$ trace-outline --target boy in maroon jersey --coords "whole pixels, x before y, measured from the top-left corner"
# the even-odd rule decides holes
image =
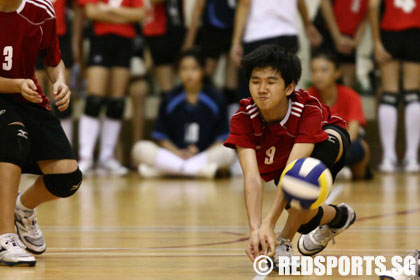
[[[278,187],[272,208],[266,218],[262,221],[262,179],[269,181],[274,179],[277,185],[280,176],[286,165],[297,159],[310,156],[320,159],[331,171],[334,178],[345,162],[345,156],[349,146],[349,136],[345,129],[345,122],[337,116],[331,115],[329,109],[305,91],[301,90],[296,91],[295,87],[301,75],[301,67],[299,59],[294,54],[288,53],[273,45],[266,45],[257,49],[245,57],[242,62],[249,79],[249,87],[252,97],[241,100],[241,106],[237,113],[232,117],[230,134],[225,143],[226,147],[236,148],[244,175],[245,201],[251,230],[249,244],[246,252],[252,261],[260,254],[274,256],[276,266],[279,256],[291,256],[291,241],[297,232],[302,234],[298,244],[299,251],[305,255],[313,255],[323,250],[331,238],[348,228],[355,220],[356,215],[353,209],[344,203],[337,206],[324,204],[316,210],[299,210],[291,209],[284,198],[282,190]],[[286,224],[276,240],[274,228],[284,208],[290,210]]]
[[[59,110],[64,112],[68,107],[71,93],[65,82],[65,67],[62,61],[56,31],[56,20],[52,4],[46,0],[0,0],[0,179],[0,264],[13,265],[35,265],[35,258],[24,250],[39,254],[46,250],[45,240],[37,223],[35,208],[44,202],[73,195],[78,189],[83,179],[70,144],[57,118],[52,114],[48,100],[43,93],[34,76],[36,58],[39,51],[50,80],[53,84],[53,95]],[[19,182],[22,173],[40,174],[34,184],[18,197]],[[14,232],[16,224],[18,235]]]

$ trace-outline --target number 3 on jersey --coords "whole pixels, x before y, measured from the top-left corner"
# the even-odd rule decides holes
[[[274,161],[275,151],[276,153],[276,148],[277,147],[274,146],[270,147],[270,148],[266,150],[266,155],[264,163],[267,165],[271,165]]]
[[[13,49],[12,47],[13,46],[5,46],[3,50],[4,61],[2,64],[2,69],[6,71],[10,71],[12,68]]]

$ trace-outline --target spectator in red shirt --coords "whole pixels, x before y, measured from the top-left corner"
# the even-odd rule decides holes
[[[361,99],[358,93],[346,86],[337,84],[337,80],[341,75],[338,60],[333,53],[324,52],[315,54],[312,59],[311,64],[313,87],[309,88],[308,92],[319,99],[322,103],[330,107],[331,113],[341,116],[347,123],[347,129],[350,136],[351,144],[348,156],[347,166],[351,168],[353,179],[363,179],[371,175],[368,166],[370,156],[370,152],[368,144],[363,138],[364,133],[363,128],[366,124]]]

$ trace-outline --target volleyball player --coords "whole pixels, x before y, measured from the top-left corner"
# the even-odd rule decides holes
[[[53,6],[49,1],[41,0],[30,1],[22,0],[0,0],[0,77],[0,186],[0,263],[8,265],[35,265],[36,261],[34,257],[26,252],[25,248],[32,253],[41,254],[47,249],[42,232],[37,223],[35,208],[45,202],[62,197],[69,197],[78,190],[82,180],[82,176],[70,144],[58,120],[51,111],[49,101],[43,93],[34,75],[36,58],[40,51],[49,79],[53,85],[53,96],[59,111],[65,111],[69,105],[71,92],[65,82],[65,67],[60,55],[59,43],[56,32],[56,19]],[[22,173],[39,174],[33,185],[18,196],[18,188]],[[18,235],[14,232],[16,226]]]
[[[297,159],[311,156],[320,159],[331,171],[334,178],[345,164],[345,156],[349,146],[349,137],[342,119],[330,113],[329,109],[305,91],[295,89],[301,74],[301,63],[296,55],[283,51],[280,47],[273,45],[265,45],[245,56],[242,63],[249,81],[249,87],[252,97],[241,100],[241,107],[231,120],[230,134],[224,145],[237,150],[244,176],[245,201],[251,233],[246,252],[252,261],[260,254],[274,256],[276,266],[280,255],[291,257],[292,253],[290,242],[298,231],[302,235],[298,243],[299,252],[306,255],[313,255],[323,250],[332,238],[346,229],[355,221],[356,215],[353,209],[346,204],[332,205],[324,204],[316,210],[296,210],[289,207],[280,187],[276,191],[274,202],[267,216],[262,219],[263,187],[262,179],[266,181],[274,180],[278,185],[280,175],[287,164]],[[289,210],[289,215],[286,223],[276,239],[274,231],[278,219],[285,208]]]
[[[370,0],[369,6],[375,57],[381,71],[381,94],[379,102],[378,118],[380,135],[383,152],[383,157],[379,169],[383,172],[393,172],[397,170],[398,160],[395,147],[397,130],[398,108],[401,101],[404,105],[405,115],[405,134],[406,144],[403,162],[403,171],[408,172],[420,172],[420,167],[417,156],[420,138],[420,53],[418,47],[420,43],[420,0],[397,1],[389,0],[384,1],[385,6],[381,20],[379,20],[379,13],[381,0]]]

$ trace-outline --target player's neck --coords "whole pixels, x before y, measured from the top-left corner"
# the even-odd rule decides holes
[[[289,108],[289,100],[290,99],[287,98],[283,99],[281,104],[272,109],[266,110],[261,110],[260,108],[260,112],[264,121],[267,123],[276,123],[282,121],[285,117]]]
[[[337,86],[335,83],[333,84],[322,91],[320,91],[320,95],[324,104],[325,104],[328,106],[333,106],[336,102],[338,94],[338,91]]]
[[[198,101],[200,91],[201,93],[202,85],[200,84],[198,85],[189,87],[185,87],[186,96],[187,102],[191,104],[196,104]]]
[[[0,0],[0,11],[3,12],[13,12],[17,10],[21,4],[21,2],[24,0],[15,0],[9,1],[11,0]]]

